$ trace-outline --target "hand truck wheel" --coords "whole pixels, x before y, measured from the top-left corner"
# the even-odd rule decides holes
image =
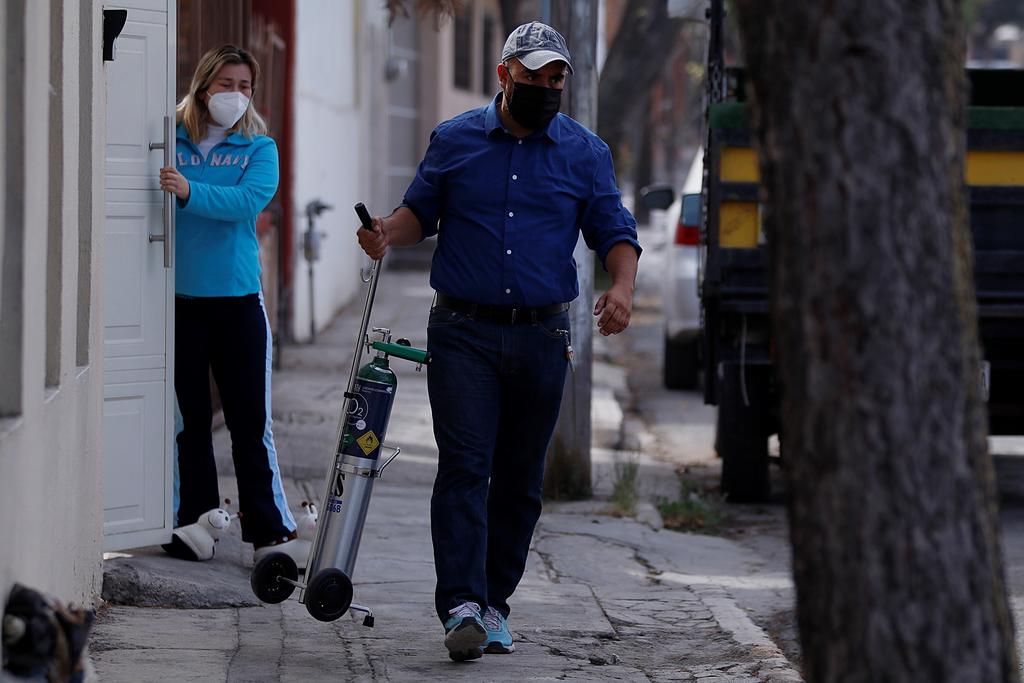
[[[294,592],[295,585],[284,580],[298,581],[298,570],[295,562],[289,555],[279,552],[275,552],[264,557],[255,565],[251,575],[250,581],[254,594],[264,603],[276,604],[284,601]]]
[[[306,586],[305,601],[308,613],[318,620],[326,622],[334,621],[343,615],[349,608],[353,595],[353,588],[351,580],[339,569],[331,567],[320,570]]]

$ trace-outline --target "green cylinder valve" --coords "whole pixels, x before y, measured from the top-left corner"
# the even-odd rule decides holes
[[[400,339],[393,343],[378,341],[372,343],[371,348],[387,355],[411,361],[420,364],[429,364],[430,360],[430,354],[426,350],[417,348],[411,346],[408,340],[404,339]]]

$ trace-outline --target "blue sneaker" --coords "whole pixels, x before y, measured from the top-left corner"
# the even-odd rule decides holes
[[[478,658],[482,656],[482,649],[487,639],[487,631],[480,616],[480,606],[473,602],[465,602],[448,612],[451,616],[444,624],[446,633],[444,643],[449,652],[449,656],[453,661],[460,662]]]
[[[488,607],[482,619],[487,631],[487,643],[483,651],[489,654],[507,654],[515,651],[514,643],[505,618],[502,614],[492,607]]]

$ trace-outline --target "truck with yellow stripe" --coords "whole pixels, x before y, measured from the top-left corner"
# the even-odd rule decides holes
[[[722,58],[722,10],[720,0],[712,0],[707,78],[708,100],[702,205],[700,289],[701,296],[705,402],[718,406],[716,449],[722,460],[721,490],[731,502],[763,500],[769,495],[769,437],[778,431],[777,394],[772,366],[773,346],[769,316],[768,265],[759,201],[759,166],[752,139],[742,69],[726,68]],[[1024,434],[1024,70],[969,70],[971,93],[968,122],[965,178],[974,248],[974,270],[983,358],[983,381],[992,434]]]

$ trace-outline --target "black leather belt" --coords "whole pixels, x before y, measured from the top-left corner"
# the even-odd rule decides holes
[[[541,307],[524,307],[502,306],[478,304],[453,297],[438,292],[436,296],[436,306],[465,314],[474,319],[504,324],[530,324],[541,321],[568,310],[570,303],[559,303]]]

